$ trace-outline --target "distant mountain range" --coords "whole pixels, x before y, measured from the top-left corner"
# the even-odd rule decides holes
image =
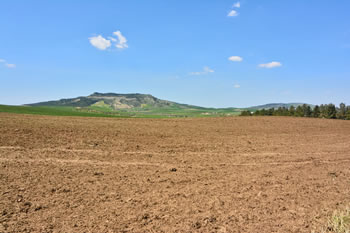
[[[208,109],[212,110],[215,108],[208,108],[178,103],[166,100],[159,99],[151,95],[147,94],[141,94],[137,93],[131,94],[101,93],[96,92],[88,96],[85,96],[67,99],[62,99],[54,101],[40,102],[39,103],[27,104],[27,106],[65,106],[83,108],[91,107],[104,108],[112,110],[131,110],[137,108],[137,109],[158,108],[169,108],[192,109],[197,109],[204,110]],[[303,103],[270,103],[272,104],[259,105],[240,109],[249,109],[254,110],[284,107],[288,108],[291,106],[296,106],[303,105]],[[239,108],[231,108],[219,108],[220,109],[229,109],[233,110]]]

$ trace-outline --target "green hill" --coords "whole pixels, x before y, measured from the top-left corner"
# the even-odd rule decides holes
[[[29,112],[27,113],[33,112],[34,108],[39,108],[35,112],[55,111],[60,113],[70,111],[76,115],[77,112],[86,114],[87,113],[96,115],[100,114],[110,116],[135,117],[196,117],[219,116],[239,115],[240,110],[236,108],[208,108],[178,103],[160,99],[148,94],[137,94],[139,93],[129,94],[103,93],[96,92],[88,96],[84,96],[73,98],[29,104],[25,105],[27,108],[21,108],[20,111]]]
[[[81,107],[85,107],[94,106],[110,108],[112,110],[128,109],[146,107],[146,106],[153,107],[159,107],[180,106],[186,108],[187,106],[164,100],[159,99],[151,95],[143,94],[126,94],[104,93],[98,93],[97,92],[85,97],[80,97],[68,99],[63,99],[55,101],[41,102],[39,103],[29,104],[29,106],[62,106]]]

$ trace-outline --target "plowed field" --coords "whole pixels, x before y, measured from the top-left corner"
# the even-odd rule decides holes
[[[176,119],[120,119],[21,115],[0,113],[0,232],[311,232],[323,226],[332,212],[350,204],[350,121],[283,117],[243,117]]]

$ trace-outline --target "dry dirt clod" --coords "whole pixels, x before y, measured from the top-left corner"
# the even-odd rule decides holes
[[[3,216],[7,215],[8,211],[7,213],[7,210],[3,210],[2,213]]]
[[[42,206],[38,206],[33,210],[37,211],[41,210],[43,207]]]
[[[94,175],[97,176],[101,176],[105,174],[102,172],[95,172]]]
[[[150,218],[150,215],[146,213],[146,215],[145,213],[142,217],[143,220],[146,220]]]
[[[193,227],[196,229],[200,229],[202,227],[201,223],[197,221],[197,222],[193,224]]]
[[[30,202],[26,202],[25,201],[24,206],[31,207],[32,205],[32,203]]]
[[[23,198],[23,196],[22,195],[18,195],[17,198],[17,202],[22,202]]]

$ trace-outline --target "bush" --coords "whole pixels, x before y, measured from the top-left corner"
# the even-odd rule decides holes
[[[240,116],[252,116],[252,113],[250,111],[246,110],[244,111],[242,111]]]
[[[335,211],[331,217],[329,219],[326,228],[323,232],[343,233],[350,233],[350,208],[348,208],[343,211]]]

